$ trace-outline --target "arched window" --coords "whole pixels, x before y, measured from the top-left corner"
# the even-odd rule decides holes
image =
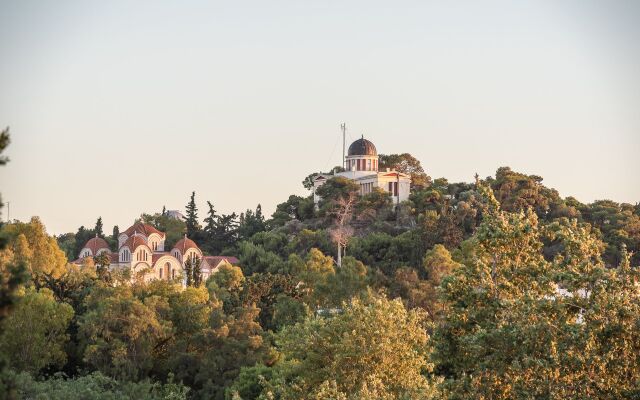
[[[167,280],[169,279],[170,275],[171,266],[169,262],[166,262],[164,267],[165,271],[165,273]]]
[[[161,267],[159,270],[159,278],[162,279],[163,277],[163,270]]]

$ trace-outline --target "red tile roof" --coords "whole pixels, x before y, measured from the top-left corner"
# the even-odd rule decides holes
[[[181,239],[175,244],[173,248],[178,250],[184,255],[187,250],[191,248],[199,249],[195,242],[194,241],[190,239],[185,237],[186,238]]]
[[[146,241],[142,236],[138,235],[135,235],[128,238],[121,247],[127,246],[132,251],[130,252],[134,252],[136,248],[137,248],[142,245],[148,246]]]
[[[164,237],[165,234],[149,224],[145,224],[141,222],[137,222],[122,233],[126,234],[128,236],[132,235],[136,232],[141,233],[148,237],[150,234],[155,233],[160,235]]]
[[[170,255],[170,253],[168,252],[158,252],[152,254],[152,264],[155,264],[157,260],[164,256]]]
[[[87,241],[83,248],[87,248],[91,249],[93,255],[96,255],[97,251],[104,248],[110,251],[108,243],[102,238],[98,237],[95,237]]]

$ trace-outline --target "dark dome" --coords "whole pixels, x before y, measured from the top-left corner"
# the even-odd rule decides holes
[[[377,155],[377,151],[374,144],[368,140],[362,138],[355,141],[349,146],[348,153],[349,156],[357,156],[361,155],[366,156],[373,156]]]

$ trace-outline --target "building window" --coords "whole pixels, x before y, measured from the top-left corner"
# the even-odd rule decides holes
[[[172,279],[175,279],[175,269],[172,269],[171,271],[171,275]]]
[[[163,277],[163,270],[161,267],[159,270],[159,278],[162,279]]]
[[[371,171],[372,167],[371,162],[372,160],[371,159],[367,159],[366,161],[367,165],[367,170],[370,171]]]
[[[393,182],[389,182],[388,185],[388,190],[390,194],[391,195],[393,191]]]
[[[398,182],[394,182],[393,184],[394,188],[394,196],[398,197]]]

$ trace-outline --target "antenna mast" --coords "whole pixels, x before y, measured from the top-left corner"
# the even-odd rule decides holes
[[[346,156],[345,152],[346,140],[346,123],[342,123],[341,126],[341,128],[343,136],[343,155],[342,166],[346,171]]]

